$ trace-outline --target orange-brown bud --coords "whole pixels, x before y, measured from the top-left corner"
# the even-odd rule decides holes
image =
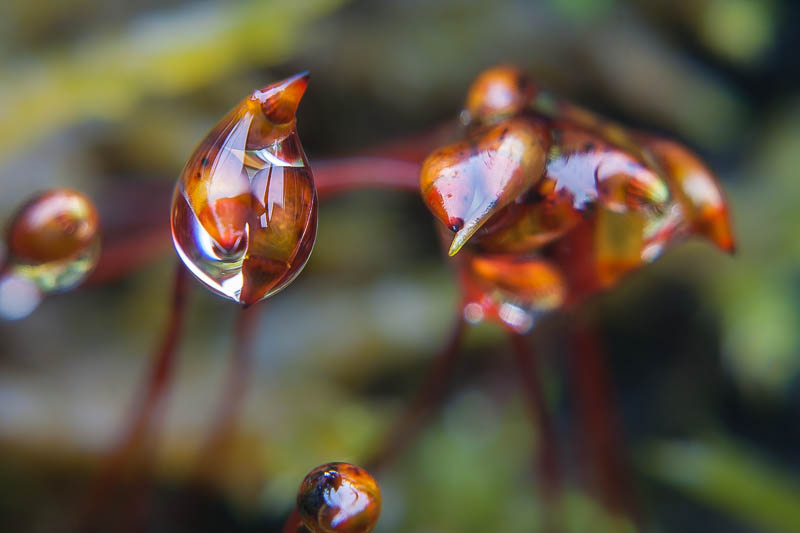
[[[673,186],[676,198],[680,204],[693,233],[703,236],[724,251],[731,253],[735,251],[735,240],[731,226],[727,204],[722,188],[713,174],[696,155],[680,144],[669,140],[654,138],[645,138],[644,143],[663,167]]]
[[[484,223],[496,213],[514,201],[540,180],[543,174],[549,139],[543,123],[532,120],[521,118],[506,121],[484,132],[474,139],[447,146],[436,151],[425,160],[422,167],[420,184],[424,200],[434,215],[456,234],[450,249],[450,255],[454,255]]]
[[[466,100],[466,109],[469,113],[472,120],[484,124],[492,123],[499,119],[511,116],[529,107],[537,92],[537,88],[526,74],[517,67],[505,65],[491,68],[484,71],[478,76],[469,89]]]

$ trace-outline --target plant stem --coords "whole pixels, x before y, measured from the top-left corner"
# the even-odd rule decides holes
[[[382,442],[376,453],[364,461],[364,468],[374,473],[385,467],[404,452],[418,435],[431,414],[441,405],[448,379],[452,372],[459,353],[466,327],[460,312],[444,348],[437,354],[413,400],[391,427]]]
[[[579,440],[584,444],[582,451],[590,477],[590,484],[597,497],[612,511],[622,513],[631,518],[639,531],[643,531],[642,517],[635,499],[629,469],[624,460],[625,452],[620,419],[609,376],[607,361],[603,354],[601,341],[592,326],[583,322],[577,329],[575,336],[576,341],[570,356],[570,369],[580,425],[583,434]]]
[[[364,468],[374,474],[385,468],[403,453],[419,434],[432,413],[441,405],[444,390],[447,384],[447,378],[451,375],[461,347],[466,326],[460,312],[443,349],[438,353],[421,386],[417,391],[413,400],[391,427],[383,439],[377,451],[363,462]],[[285,523],[281,533],[296,533],[301,521],[298,511],[295,507]]]
[[[202,483],[211,485],[220,471],[219,465],[225,460],[227,449],[235,432],[238,417],[248,388],[253,359],[252,342],[259,311],[266,305],[261,303],[259,307],[253,306],[240,309],[236,320],[234,344],[229,371],[222,397],[212,421],[210,430],[206,441],[201,449],[197,464],[196,479]]]
[[[91,484],[88,494],[87,503],[81,517],[79,530],[91,523],[96,514],[104,507],[114,489],[118,487],[121,478],[133,475],[143,476],[142,471],[134,472],[142,467],[144,451],[155,438],[160,417],[163,412],[166,396],[173,376],[181,333],[185,322],[188,273],[180,262],[176,267],[167,328],[157,350],[152,356],[136,402],[132,409],[124,428],[101,470]]]
[[[302,523],[301,517],[296,507],[295,507],[285,523],[281,531],[283,533],[298,533],[298,529]]]
[[[162,186],[152,186],[148,188],[149,195],[132,196],[127,185],[119,185],[106,192],[103,197],[132,199],[131,204],[117,210],[111,209],[101,214],[104,240],[98,266],[83,285],[90,286],[109,283],[130,275],[160,257],[170,249],[170,226],[164,223],[164,209],[136,209],[139,203],[155,204],[168,209],[172,187]],[[323,199],[339,194],[365,188],[385,188],[413,193],[419,193],[419,164],[411,161],[376,156],[321,160],[312,165],[318,194]]]
[[[537,427],[540,441],[537,459],[537,470],[540,488],[545,507],[545,531],[563,531],[560,509],[562,489],[562,474],[557,451],[558,445],[556,432],[543,389],[543,381],[533,360],[533,351],[523,335],[509,332],[514,359],[533,422]]]
[[[414,193],[419,191],[419,179],[420,165],[416,163],[402,160],[379,157],[354,157],[347,158],[323,160],[313,164],[314,178],[319,196],[323,198],[340,193],[362,188],[388,188]]]

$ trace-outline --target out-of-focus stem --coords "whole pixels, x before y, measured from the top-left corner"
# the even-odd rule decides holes
[[[581,453],[584,458],[590,478],[590,486],[600,500],[612,511],[625,514],[636,524],[639,531],[643,531],[642,517],[635,499],[629,470],[624,460],[625,448],[621,430],[621,423],[608,373],[607,362],[603,354],[601,341],[593,327],[584,321],[577,328],[574,347],[570,354],[570,369],[581,432],[580,442],[584,443]]]
[[[179,262],[176,267],[167,328],[157,350],[152,356],[137,400],[118,440],[91,486],[88,495],[86,510],[81,519],[81,528],[91,524],[91,520],[103,507],[122,478],[133,475],[133,471],[144,459],[143,455],[151,441],[155,438],[155,434],[172,378],[177,357],[180,336],[185,322],[188,273]]]
[[[235,432],[237,421],[249,383],[249,375],[252,369],[253,355],[252,342],[259,311],[266,305],[262,304],[241,309],[236,320],[234,344],[228,375],[222,397],[212,421],[208,436],[200,452],[197,464],[196,479],[203,483],[213,483],[220,470],[220,463],[225,461],[227,448]]]
[[[283,533],[298,533],[298,530],[302,523],[302,520],[298,511],[296,507],[295,507],[285,523],[281,531]]]
[[[415,397],[399,418],[392,425],[375,454],[364,462],[364,466],[367,470],[377,473],[380,469],[385,467],[401,454],[413,441],[418,435],[427,420],[440,404],[443,397],[448,378],[452,373],[461,345],[465,329],[465,323],[460,313],[445,345],[436,357]]]
[[[549,532],[564,531],[560,510],[563,479],[557,451],[558,445],[556,432],[543,389],[543,382],[533,358],[534,353],[523,335],[510,333],[513,355],[531,416],[538,429],[540,444],[536,462],[540,488],[545,507],[545,530]]]
[[[132,195],[125,184],[104,192],[103,197],[128,199],[128,203],[119,209],[101,210],[101,225],[104,233],[101,255],[97,267],[84,284],[90,286],[112,282],[130,275],[160,257],[170,249],[170,230],[166,212],[172,192],[172,187],[151,185],[147,189],[148,195]],[[318,195],[324,199],[334,195],[361,189],[380,188],[397,190],[413,193],[419,192],[419,164],[413,161],[376,156],[321,160],[312,164]],[[138,203],[144,204],[142,209],[136,209]],[[151,209],[152,204],[163,209]]]
[[[418,163],[397,159],[392,159],[380,157],[355,157],[347,158],[323,160],[312,164],[315,182],[319,196],[322,198],[339,193],[362,188],[385,188],[402,190],[413,193],[419,191],[419,177],[420,167]]]
[[[364,468],[376,474],[386,467],[406,450],[423,428],[426,421],[441,403],[448,378],[452,373],[462,342],[466,325],[459,311],[456,322],[445,345],[436,357],[415,397],[399,418],[393,424],[375,453],[363,462]],[[298,512],[295,507],[283,526],[282,533],[297,533],[301,520]]]

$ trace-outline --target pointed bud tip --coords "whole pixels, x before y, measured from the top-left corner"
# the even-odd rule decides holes
[[[253,93],[253,98],[259,102],[264,113],[270,121],[276,124],[283,124],[291,122],[294,118],[300,102],[307,88],[310,75],[309,71],[304,71],[284,80],[272,84]]]
[[[449,256],[452,257],[456,255],[466,243],[471,235],[467,235],[460,231],[455,236],[450,246],[448,253]]]

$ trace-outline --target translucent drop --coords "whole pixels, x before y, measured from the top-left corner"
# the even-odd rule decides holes
[[[99,219],[96,209],[90,200],[81,193],[68,189],[54,189],[37,195],[25,204],[13,217],[7,233],[8,253],[5,266],[5,275],[30,281],[43,293],[57,292],[67,290],[82,282],[96,265],[100,250]]]
[[[295,112],[307,84],[307,74],[301,74],[254,92],[246,98],[217,125],[200,144],[188,161],[175,188],[171,218],[173,240],[179,256],[192,273],[212,291],[244,305],[250,305],[283,289],[299,274],[310,256],[317,229],[317,196],[312,174],[296,132]]]
[[[346,463],[329,463],[313,469],[301,483],[297,498],[297,507],[305,525],[312,533],[370,533],[377,523],[381,508],[381,494],[377,484],[370,474],[360,467]]]

